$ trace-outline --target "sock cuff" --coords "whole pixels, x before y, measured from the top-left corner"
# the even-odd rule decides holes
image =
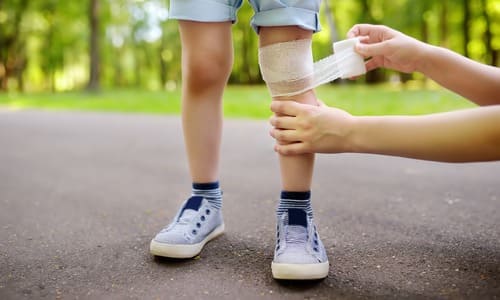
[[[214,182],[204,183],[194,183],[193,181],[192,188],[192,196],[200,196],[204,198],[211,204],[216,208],[220,209],[222,206],[222,192],[219,185],[218,181]]]
[[[198,190],[209,190],[218,189],[220,186],[218,181],[214,182],[204,183],[197,183],[193,182],[192,184],[192,188]]]
[[[311,191],[298,192],[282,191],[281,194],[281,199],[298,200],[310,200],[311,196]]]

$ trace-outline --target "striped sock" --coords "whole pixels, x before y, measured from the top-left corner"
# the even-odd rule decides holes
[[[219,182],[203,183],[192,183],[192,196],[201,196],[205,198],[211,204],[216,208],[219,209],[222,207],[222,192],[219,186]]]
[[[294,192],[282,191],[280,200],[279,205],[276,211],[277,215],[281,215],[289,209],[291,208],[298,209],[303,209],[308,215],[312,217],[313,213],[310,200],[311,196],[311,191],[301,192]]]

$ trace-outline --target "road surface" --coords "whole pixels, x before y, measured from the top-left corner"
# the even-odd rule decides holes
[[[0,299],[78,298],[95,299],[365,299],[437,298],[442,299],[500,299],[500,163],[446,164],[380,156],[347,154],[318,156],[313,189],[313,205],[319,230],[327,249],[331,265],[329,276],[325,280],[308,282],[280,282],[272,279],[270,269],[274,244],[274,211],[279,193],[278,165],[266,121],[226,120],[222,149],[221,182],[224,193],[225,234],[207,245],[198,258],[184,261],[153,258],[148,253],[149,240],[167,223],[191,190],[182,140],[180,119],[175,116],[159,116],[66,112],[12,111],[0,110]]]

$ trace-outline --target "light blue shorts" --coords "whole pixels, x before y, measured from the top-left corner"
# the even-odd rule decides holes
[[[251,21],[252,26],[257,33],[260,26],[268,27],[275,26],[298,26],[304,29],[316,32],[320,30],[319,17],[319,8],[321,0],[248,0],[254,9],[255,13]],[[197,21],[202,22],[215,22],[236,21],[236,13],[242,4],[242,0],[170,0],[170,5],[169,18],[173,19]]]

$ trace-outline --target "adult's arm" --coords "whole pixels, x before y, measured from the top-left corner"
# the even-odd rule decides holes
[[[280,142],[275,147],[276,151],[287,156],[300,153],[335,153],[350,152],[379,154],[446,162],[467,162],[500,160],[500,105],[481,107],[450,112],[418,116],[352,116],[343,110],[323,106],[313,106],[290,102],[275,102],[270,105],[273,112],[287,116],[272,117],[270,121],[275,128],[271,129],[271,135]]]
[[[480,105],[500,104],[500,68],[489,66],[476,62],[447,49],[430,45],[417,40],[391,28],[381,25],[357,24],[347,32],[349,37],[362,37],[362,43],[357,44],[356,51],[365,57],[370,58],[366,64],[368,71],[381,67],[392,69],[403,72],[420,72],[445,87]]]

